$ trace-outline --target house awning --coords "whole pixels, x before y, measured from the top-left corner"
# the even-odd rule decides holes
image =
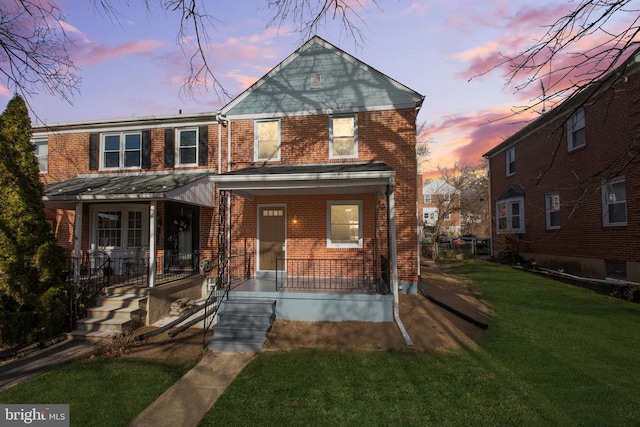
[[[231,191],[246,198],[251,199],[256,196],[280,195],[323,194],[347,194],[383,192],[395,176],[395,171],[389,166],[381,162],[369,162],[367,163],[336,163],[309,165],[266,165],[254,166],[229,172],[221,175],[212,175],[208,178],[217,184],[219,190]]]
[[[199,170],[194,172],[184,171],[165,173],[142,173],[120,174],[81,175],[76,178],[61,182],[46,185],[43,199],[46,207],[63,209],[72,208],[76,202],[123,202],[165,200],[172,200],[190,204],[213,207],[214,188],[208,178],[214,171],[209,170],[205,171]]]

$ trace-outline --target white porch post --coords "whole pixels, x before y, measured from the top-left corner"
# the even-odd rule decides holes
[[[74,226],[74,260],[73,267],[74,265],[73,280],[74,284],[78,284],[79,278],[80,261],[81,253],[82,229],[82,220],[83,202],[77,202],[75,207]]]
[[[406,344],[409,346],[413,345],[412,341],[405,328],[399,316],[399,296],[398,273],[397,247],[396,236],[395,206],[394,187],[394,178],[389,178],[388,193],[388,202],[389,232],[391,248],[392,285],[394,317]]]
[[[156,250],[157,246],[156,237],[156,225],[157,221],[156,219],[157,201],[151,201],[149,209],[149,268],[148,283],[149,287],[153,288],[155,284],[156,268]]]

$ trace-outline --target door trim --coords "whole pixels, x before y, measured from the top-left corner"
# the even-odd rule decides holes
[[[287,237],[287,208],[286,204],[280,203],[274,204],[261,204],[257,205],[256,238],[256,276],[261,277],[275,275],[275,270],[262,270],[260,264],[260,238],[261,216],[261,212],[263,208],[279,208],[283,209],[284,223],[284,247],[285,257],[286,259],[287,247],[286,249]]]

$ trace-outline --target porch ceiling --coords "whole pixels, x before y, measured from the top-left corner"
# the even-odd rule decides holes
[[[196,172],[182,171],[178,173],[148,173],[81,175],[76,178],[61,182],[45,185],[44,206],[52,208],[72,208],[78,201],[105,202],[117,202],[163,200],[173,200],[201,206],[213,206],[213,187],[207,178],[214,172],[210,170],[204,171],[200,170]]]
[[[261,195],[344,194],[371,193],[379,190],[383,191],[395,176],[395,171],[389,166],[381,162],[370,162],[368,163],[337,163],[310,165],[263,165],[250,167],[219,175],[213,175],[208,178],[217,184],[219,189],[233,192],[249,199]]]

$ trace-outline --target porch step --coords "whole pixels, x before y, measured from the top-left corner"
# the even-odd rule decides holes
[[[230,299],[225,301],[223,310],[218,315],[218,322],[214,328],[214,336],[208,341],[208,348],[213,351],[230,352],[246,352],[257,353],[261,351],[266,339],[267,334],[275,318],[275,301],[259,299]]]
[[[124,285],[122,286],[116,286],[108,287],[105,291],[105,296],[130,295],[144,296],[148,295],[149,288],[145,286],[131,285]]]
[[[135,293],[117,293],[114,295],[108,295],[102,296],[96,299],[97,306],[87,309],[87,317],[81,319],[76,322],[76,329],[70,334],[77,339],[103,339],[112,337],[135,329],[144,325],[146,318],[146,309],[147,301],[146,292],[137,292]]]

